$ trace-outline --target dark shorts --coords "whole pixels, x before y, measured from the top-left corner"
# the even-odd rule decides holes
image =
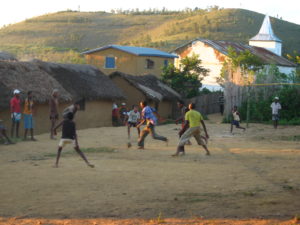
[[[237,127],[241,126],[240,125],[239,121],[233,120],[231,124],[236,126]]]
[[[59,118],[58,114],[54,115],[50,115],[50,120],[56,119],[57,121]]]
[[[278,121],[279,119],[279,115],[277,114],[273,114],[272,117],[273,122],[274,121]]]
[[[128,126],[131,127],[136,127],[138,124],[134,122],[128,122]]]

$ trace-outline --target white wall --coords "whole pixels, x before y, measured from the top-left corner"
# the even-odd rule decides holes
[[[261,47],[266,49],[280,56],[281,56],[282,52],[282,44],[280,42],[272,41],[251,41],[250,39],[249,44],[251,46]]]

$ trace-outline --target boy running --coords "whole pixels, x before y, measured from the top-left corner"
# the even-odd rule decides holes
[[[75,124],[73,120],[73,112],[72,114],[71,112],[67,114],[66,119],[65,119],[59,124],[54,128],[54,132],[56,135],[56,129],[58,129],[61,125],[62,127],[62,136],[60,141],[59,144],[57,155],[56,164],[55,162],[55,167],[58,167],[59,160],[61,153],[62,150],[65,145],[72,143],[74,146],[74,148],[76,151],[86,163],[89,167],[93,168],[95,166],[91,164],[90,164],[84,154],[80,149],[78,143]]]
[[[140,119],[140,114],[138,110],[138,107],[134,105],[132,108],[133,109],[129,112],[128,113],[127,127],[128,129],[128,147],[131,147],[130,129],[132,127],[137,127],[137,131],[138,131],[138,136],[140,136],[140,128],[138,128],[137,126]]]
[[[154,139],[164,141],[167,143],[168,141],[169,140],[165,137],[156,134],[155,130],[155,126],[157,122],[157,119],[155,115],[154,114],[154,109],[150,107],[146,101],[142,101],[141,103],[140,101],[140,106],[142,109],[142,120],[137,126],[137,128],[141,128],[139,127],[145,123],[143,122],[147,122],[146,126],[142,131],[139,138],[138,143],[139,149],[144,149],[144,140],[150,132],[153,138]]]
[[[59,93],[57,89],[54,89],[52,93],[52,95],[49,101],[49,107],[50,115],[49,115],[51,123],[50,134],[50,139],[55,139],[54,136],[54,128],[59,118],[58,111],[58,104],[59,106],[58,97]]]
[[[205,150],[206,151],[206,155],[210,155],[210,153],[206,145],[206,140],[202,138],[201,133],[200,123],[201,123],[204,130],[206,137],[204,138],[208,139],[209,137],[202,115],[197,111],[195,109],[195,105],[196,104],[192,103],[188,106],[189,110],[185,115],[185,122],[186,126],[189,125],[189,128],[184,132],[180,138],[176,153],[171,156],[178,156],[180,152],[184,152],[184,146],[189,140],[193,135],[197,142],[197,143],[202,146]]]
[[[245,132],[246,128],[240,126],[240,114],[237,110],[237,106],[234,106],[234,108],[232,112],[232,115],[233,119],[231,125],[231,134],[233,131],[233,127],[235,124],[236,128],[241,129],[243,129]]]

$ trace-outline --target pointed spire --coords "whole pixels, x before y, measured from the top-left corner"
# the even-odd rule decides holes
[[[268,15],[266,15],[264,19],[263,23],[258,34],[249,40],[254,41],[273,41],[282,42],[274,33],[271,24],[270,19]]]

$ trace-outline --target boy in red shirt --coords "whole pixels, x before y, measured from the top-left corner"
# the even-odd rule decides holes
[[[14,95],[14,96],[10,101],[11,116],[12,120],[11,135],[12,138],[14,135],[14,131],[16,126],[16,138],[19,138],[19,128],[21,117],[21,109],[20,102],[21,104],[20,95],[20,91],[17,89],[15,89],[13,93]]]

